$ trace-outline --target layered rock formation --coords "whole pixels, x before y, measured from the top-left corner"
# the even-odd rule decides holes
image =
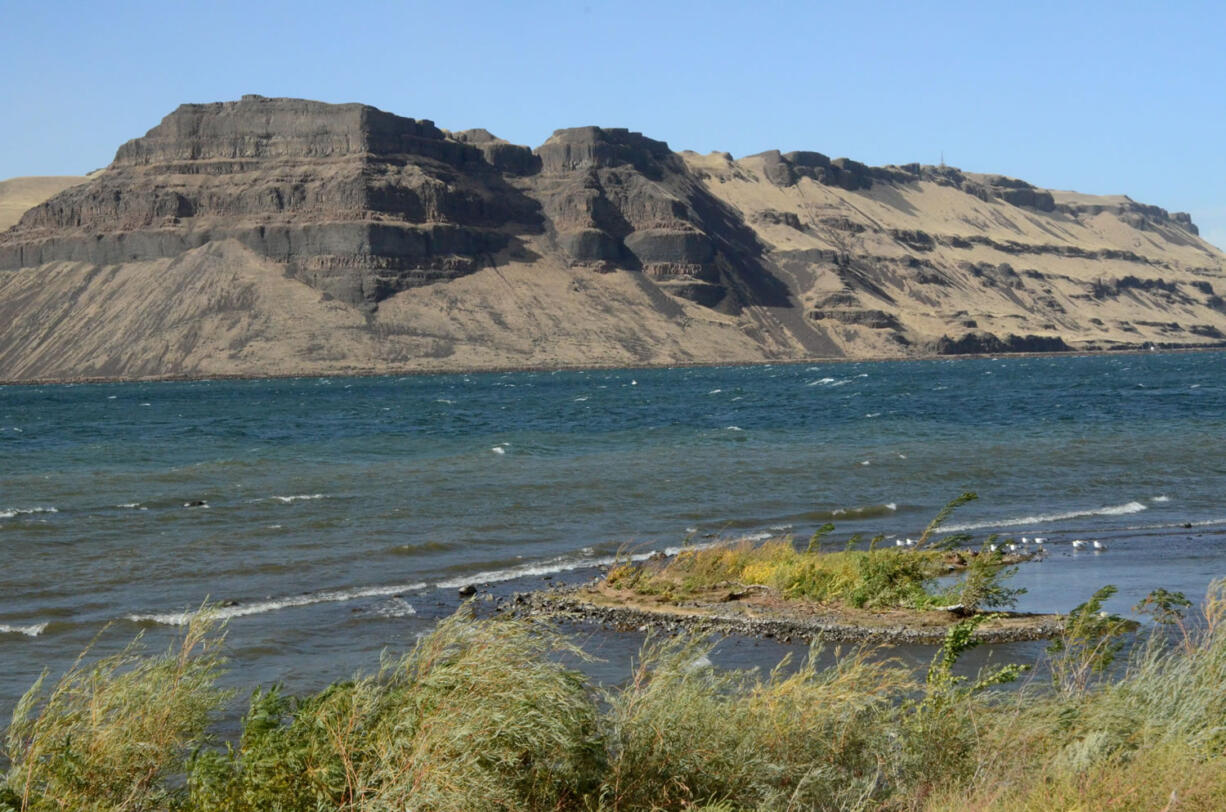
[[[1097,197],[1037,188],[1018,179],[915,164],[879,168],[814,152],[768,152],[737,160],[725,153],[674,153],[667,144],[624,129],[589,127],[560,130],[535,150],[509,143],[484,130],[451,131],[365,106],[249,96],[237,102],[181,106],[149,133],[122,146],[108,168],[32,207],[0,240],[0,378],[293,373],[561,365],[711,362],[1215,345],[1226,340],[1226,256],[1200,239],[1189,217],[1118,197]]]
[[[430,122],[398,117],[361,104],[331,105],[317,102],[249,96],[238,102],[183,105],[147,134],[121,146],[112,165],[98,178],[34,208],[20,220],[18,239],[0,244],[0,267],[32,267],[60,260],[105,265],[175,257],[211,242],[232,238],[261,256],[286,264],[288,274],[346,303],[368,308],[406,288],[470,273],[513,244],[514,235],[540,229],[536,204],[513,191],[481,148],[450,138]]]

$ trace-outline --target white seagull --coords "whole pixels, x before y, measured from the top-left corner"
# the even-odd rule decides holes
[[[1085,540],[1077,539],[1072,541],[1072,545],[1075,550],[1083,549],[1087,546],[1087,542]]]

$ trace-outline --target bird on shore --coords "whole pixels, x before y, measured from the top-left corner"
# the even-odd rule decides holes
[[[1087,546],[1087,542],[1085,540],[1077,539],[1072,541],[1072,545],[1075,550],[1083,549]]]
[[[1040,545],[1044,544],[1047,540],[1046,537],[1034,537],[1034,543]]]
[[[1099,540],[1095,540],[1092,542],[1092,546],[1095,551],[1103,551],[1107,550],[1107,545]]]

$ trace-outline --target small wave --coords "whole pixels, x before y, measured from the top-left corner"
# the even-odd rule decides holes
[[[427,541],[416,544],[403,544],[395,546],[389,549],[388,552],[394,555],[409,556],[428,554],[447,551],[455,548],[456,544],[448,542],[436,541]]]
[[[267,501],[278,501],[282,503],[290,503],[298,501],[304,501],[317,500],[326,498],[325,494],[319,493],[314,494],[309,494],[285,496],[272,496],[267,498]]]
[[[828,512],[818,511],[806,515],[814,519],[833,518],[869,518],[885,516],[897,511],[897,504],[892,502],[887,504],[848,508],[837,508]]]
[[[41,623],[31,624],[22,626],[18,625],[0,624],[0,634],[18,634],[33,638],[42,634],[49,624],[46,621]]]
[[[1079,518],[1098,516],[1121,516],[1140,512],[1148,509],[1145,505],[1135,500],[1124,504],[1094,509],[1051,514],[1047,514],[944,526],[943,530],[950,532],[961,532],[971,530],[1022,525],[1039,525]]]
[[[429,586],[423,582],[401,585],[326,591],[229,606],[214,607],[209,610],[211,616],[220,619],[227,619],[267,613],[285,609],[325,603],[345,602],[368,597],[378,597],[422,590]],[[171,613],[139,614],[126,615],[127,619],[134,622],[178,626],[186,625],[197,615],[196,611]]]
[[[1165,495],[1158,495],[1160,496],[1153,497],[1151,501],[1158,503],[1165,503],[1170,501],[1170,497]]]
[[[504,447],[500,446],[495,446],[490,449],[491,452],[500,455],[504,455],[506,452]]]
[[[832,377],[825,377],[820,379],[811,381],[805,385],[809,386],[826,385],[833,384],[836,380]]]
[[[118,504],[114,507],[121,509],[148,510],[149,509],[137,502],[132,502],[128,503],[124,503]]]
[[[765,540],[771,538],[775,535],[773,532],[769,532],[763,531],[764,532],[752,533],[741,536],[741,540],[753,542]]]
[[[867,413],[864,417],[869,419],[879,417],[881,414],[881,412],[873,412],[871,413]]]
[[[440,589],[457,589],[465,586],[503,582],[526,577],[537,577],[582,569],[602,567],[626,561],[644,561],[662,553],[671,557],[684,550],[702,549],[743,539],[759,540],[752,535],[733,539],[716,539],[706,542],[667,547],[662,550],[654,550],[626,555],[608,555],[578,558],[562,556],[544,561],[523,564],[501,569],[482,571],[439,581],[434,586]],[[764,538],[772,537],[773,533],[759,534]]]
[[[588,396],[580,396],[573,399],[573,402],[585,402],[589,399]]]
[[[712,395],[717,394],[722,392],[722,389],[717,388],[708,392],[708,395]]]
[[[413,616],[417,614],[415,607],[402,598],[394,597],[385,603],[379,606],[375,610],[375,614],[381,617],[388,618],[400,618]]]
[[[744,429],[734,425],[730,425],[724,428],[727,431],[731,431],[742,432]]]
[[[449,405],[454,405],[454,401],[449,399],[443,398],[438,398],[434,402]]]
[[[0,518],[13,518],[19,515],[45,514],[54,514],[60,511],[54,507],[36,507],[26,508],[16,508],[0,509]]]

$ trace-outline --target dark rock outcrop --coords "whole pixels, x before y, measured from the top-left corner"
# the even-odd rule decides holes
[[[1002,339],[990,332],[968,332],[958,339],[953,339],[943,335],[936,343],[935,352],[939,355],[993,354],[1006,353],[1035,353],[1068,351],[1072,349],[1059,336],[1019,335],[1009,334]]]
[[[812,320],[819,320],[830,319],[845,324],[863,326],[875,329],[888,329],[899,330],[901,326],[896,316],[877,309],[815,309],[807,312],[807,317]]]
[[[734,312],[746,304],[783,304],[788,295],[763,262],[763,248],[738,214],[714,197],[667,144],[624,129],[585,127],[557,131],[535,152],[541,163],[541,173],[532,179],[531,194],[541,201],[555,245],[572,263],[642,271],[673,294]]]
[[[830,159],[821,153],[808,151],[796,151],[782,154],[777,150],[760,153],[767,179],[776,186],[785,187],[795,185],[800,178],[808,178],[824,185],[840,187],[849,191],[872,188],[874,172],[865,164],[846,158]]]
[[[429,121],[401,117],[367,106],[248,96],[237,102],[182,105],[144,136],[122,145],[107,172],[32,209],[0,241],[0,268],[28,267],[65,259],[101,265],[172,257],[211,241],[233,239],[287,267],[287,273],[349,304],[368,307],[405,288],[469,273],[515,245],[514,235],[541,230],[538,204],[508,185],[502,174],[532,172],[536,161],[528,150],[488,138],[451,139]]]

